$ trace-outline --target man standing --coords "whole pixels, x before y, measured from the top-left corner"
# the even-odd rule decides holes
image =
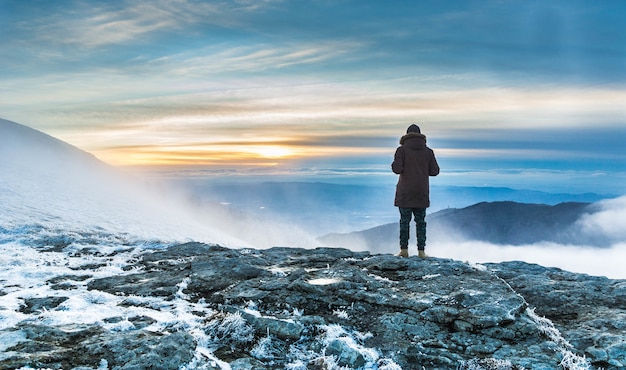
[[[410,222],[413,215],[415,219],[418,254],[419,258],[428,258],[425,252],[426,236],[426,208],[430,207],[429,190],[429,176],[437,176],[440,171],[433,150],[426,146],[426,136],[421,133],[420,129],[415,123],[408,127],[406,134],[400,138],[400,144],[395,153],[394,160],[391,166],[393,172],[400,176],[397,184],[394,205],[400,208],[400,251],[397,255],[401,257],[409,257],[408,246]]]

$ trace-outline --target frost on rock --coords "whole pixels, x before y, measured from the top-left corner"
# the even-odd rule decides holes
[[[583,357],[579,356],[572,352],[574,349],[572,345],[566,340],[550,320],[543,317],[538,316],[533,309],[528,308],[527,313],[537,324],[540,331],[556,344],[555,350],[560,354],[562,358],[559,364],[562,368],[570,370],[590,370],[590,365],[584,356]]]
[[[457,370],[524,370],[524,368],[513,364],[509,361],[500,359],[489,358],[487,359],[474,359],[467,361],[462,361]]]
[[[205,331],[213,344],[216,346],[222,347],[227,346],[234,350],[236,348],[241,345],[245,345],[253,341],[254,337],[254,330],[239,313],[228,313],[224,314],[219,314],[207,324]]]

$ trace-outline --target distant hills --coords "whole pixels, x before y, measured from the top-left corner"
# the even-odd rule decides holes
[[[293,223],[317,236],[333,233],[345,233],[367,229],[396,221],[398,217],[397,208],[393,206],[395,186],[370,185],[338,184],[315,182],[267,182],[213,183],[209,180],[203,182],[178,179],[187,188],[201,200],[207,200],[228,205],[228,207],[266,218],[272,218],[282,222]],[[432,186],[431,191],[431,212],[467,207],[482,202],[515,201],[513,202],[553,205],[564,202],[593,203],[613,196],[593,193],[575,194],[561,193],[557,194],[539,191],[514,189],[503,187]]]
[[[594,213],[593,205],[588,203],[567,202],[554,205],[518,203],[509,201],[503,202],[483,202],[458,210],[446,210],[433,214],[430,220],[433,231],[449,233],[452,228],[463,239],[479,240],[499,244],[508,244],[515,245],[530,244],[545,241],[550,241],[562,244],[577,243],[580,236],[576,233],[575,226],[579,219],[585,214]]]
[[[427,216],[428,230],[428,239],[430,243],[472,240],[504,245],[523,245],[541,242],[602,247],[608,246],[610,241],[592,233],[587,233],[581,222],[584,216],[596,212],[598,208],[595,204],[583,202],[566,202],[553,205],[521,203],[509,201],[499,201],[495,202],[482,202],[460,209],[454,208],[438,211]],[[389,246],[396,246],[398,242],[398,223],[395,222],[357,232],[328,234],[319,238],[323,244],[331,246],[342,246],[355,249],[364,249],[372,251],[389,250]],[[414,223],[411,227],[411,238],[414,242]]]
[[[431,186],[431,211],[437,211],[448,208],[463,208],[477,203],[484,202],[511,201],[521,203],[531,203],[553,205],[565,202],[574,202],[593,203],[601,200],[618,196],[614,194],[599,194],[590,192],[584,193],[553,193],[542,191],[522,189],[516,189],[505,187],[477,187],[455,186]]]

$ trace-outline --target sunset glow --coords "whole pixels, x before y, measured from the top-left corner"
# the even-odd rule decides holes
[[[246,150],[251,153],[259,156],[262,158],[274,159],[281,158],[286,158],[292,156],[294,153],[294,151],[288,147],[271,145],[266,145],[264,146],[258,146],[246,147]]]

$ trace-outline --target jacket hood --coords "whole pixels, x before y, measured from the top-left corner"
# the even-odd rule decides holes
[[[400,142],[401,145],[408,144],[412,147],[425,147],[426,145],[426,136],[420,133],[411,132],[401,137]]]

